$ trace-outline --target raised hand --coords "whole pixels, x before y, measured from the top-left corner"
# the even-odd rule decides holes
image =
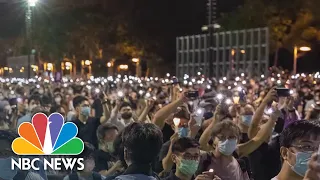
[[[265,98],[262,100],[267,103],[271,103],[275,100],[277,99],[277,93],[275,89],[276,88],[272,88],[267,94]]]

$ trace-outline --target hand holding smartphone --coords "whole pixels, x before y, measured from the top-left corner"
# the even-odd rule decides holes
[[[275,88],[276,92],[277,92],[277,96],[280,97],[289,97],[290,95],[290,89],[286,88]]]

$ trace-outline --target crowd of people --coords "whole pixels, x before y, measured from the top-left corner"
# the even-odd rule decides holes
[[[318,153],[320,144],[320,73],[292,75],[282,71],[250,78],[243,73],[233,77],[223,77],[219,79],[210,79],[203,76],[191,77],[187,75],[179,79],[168,74],[165,78],[151,77],[142,78],[119,75],[113,77],[81,79],[64,78],[59,82],[43,77],[37,77],[30,79],[5,78],[0,80],[0,180],[124,180],[287,180],[320,180],[320,157]],[[73,122],[78,128],[78,137],[84,141],[84,151],[76,157],[84,158],[84,171],[31,170],[27,171],[11,170],[11,158],[18,157],[11,149],[12,141],[18,137],[17,129],[23,122],[31,122],[33,115],[40,112],[48,115],[57,112],[64,116],[66,122]],[[41,158],[53,158],[50,156],[41,156]]]

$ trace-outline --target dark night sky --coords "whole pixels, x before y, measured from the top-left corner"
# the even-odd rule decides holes
[[[145,9],[139,9],[139,5],[137,8],[141,11],[145,11],[145,16],[155,21],[160,20],[161,22],[161,18],[168,18],[166,17],[162,17],[158,12],[165,11],[173,11],[177,14],[181,14],[181,22],[189,24],[190,29],[185,29],[185,32],[177,26],[171,30],[181,33],[181,35],[185,35],[186,33],[190,33],[191,28],[193,32],[196,28],[200,32],[199,22],[206,23],[206,4],[207,0],[154,0],[149,2],[153,4],[165,5],[161,11],[154,11],[152,7],[150,8],[146,5],[140,7]],[[23,32],[24,22],[24,12],[25,0],[0,0],[0,21],[1,25],[0,32],[0,37],[8,37],[15,36]],[[218,6],[219,12],[228,12],[235,9],[237,6],[243,2],[243,0],[218,0]],[[141,19],[144,26],[148,26],[148,21]],[[190,5],[196,4],[198,5],[190,8]],[[187,17],[184,21],[183,16]],[[139,0],[135,1],[139,4]],[[161,3],[165,1],[169,3]],[[192,14],[192,17],[189,15]]]

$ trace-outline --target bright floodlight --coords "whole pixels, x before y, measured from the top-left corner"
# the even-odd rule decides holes
[[[34,7],[36,4],[38,0],[28,0],[28,5],[32,7]]]
[[[217,97],[219,100],[223,99],[223,95],[222,94],[218,94]]]
[[[201,108],[197,109],[196,113],[197,115],[201,115],[203,111],[203,110],[204,109]]]
[[[311,48],[309,47],[300,47],[299,50],[302,51],[311,51]]]
[[[226,104],[229,105],[233,102],[232,101],[231,99],[226,99]]]
[[[117,93],[118,97],[123,97],[124,95],[125,94],[121,91],[120,91]]]
[[[174,118],[173,121],[175,126],[178,127],[180,123],[180,118]]]

